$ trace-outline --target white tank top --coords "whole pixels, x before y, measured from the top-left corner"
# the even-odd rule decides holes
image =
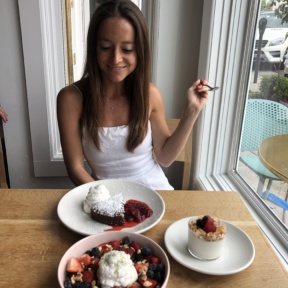
[[[84,127],[82,143],[85,158],[92,170],[92,176],[97,179],[124,179],[134,181],[143,184],[148,187],[155,190],[172,190],[174,189],[169,183],[162,169],[153,157],[152,136],[150,120],[149,122],[147,134],[143,141],[133,152],[129,152],[126,147],[129,129],[129,126],[105,127],[99,128],[99,140],[101,151],[98,150]]]

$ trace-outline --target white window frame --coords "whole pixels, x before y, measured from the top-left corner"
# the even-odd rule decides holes
[[[213,190],[238,191],[269,240],[282,257],[283,263],[287,265],[288,261],[287,249],[288,237],[287,227],[283,224],[245,182],[237,172],[239,146],[245,102],[247,98],[255,35],[254,34],[260,1],[240,0],[233,1],[227,0],[204,0],[203,16],[198,74],[199,78],[209,79],[210,84],[222,87],[218,91],[211,95],[205,110],[201,114],[194,131],[193,156],[194,154],[192,182],[194,188],[202,190]]]

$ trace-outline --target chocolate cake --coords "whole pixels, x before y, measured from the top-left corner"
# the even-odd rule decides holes
[[[93,220],[112,226],[124,225],[125,221],[124,220],[124,211],[123,198],[122,194],[116,194],[118,195],[112,196],[106,200],[99,202],[95,204],[91,207],[91,216]]]

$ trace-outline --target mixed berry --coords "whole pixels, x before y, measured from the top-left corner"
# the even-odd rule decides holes
[[[158,257],[153,254],[153,250],[149,247],[142,247],[130,237],[126,236],[121,241],[115,240],[101,244],[87,251],[79,258],[71,257],[66,266],[66,278],[64,282],[64,288],[102,288],[97,278],[97,271],[101,257],[106,253],[113,250],[123,251],[130,255],[131,259],[138,274],[138,280],[135,282],[128,285],[129,288],[140,288],[145,287],[154,288],[160,288],[164,280],[165,267],[160,261]],[[114,286],[113,288],[122,288]]]
[[[125,221],[129,222],[133,222],[134,221],[138,223],[142,222],[147,218],[151,217],[153,214],[153,210],[145,203],[137,200],[133,200],[131,199],[127,201],[124,206],[125,214]]]
[[[205,217],[204,215],[202,219],[197,219],[196,225],[207,233],[211,232],[215,232],[216,231],[216,227],[212,218],[211,217],[206,215]]]

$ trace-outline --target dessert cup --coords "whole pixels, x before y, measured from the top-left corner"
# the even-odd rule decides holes
[[[214,218],[216,223],[221,227],[217,227],[216,232],[212,232],[206,233],[202,229],[197,227],[196,223],[197,219],[202,217],[194,217],[189,220],[188,225],[188,250],[190,254],[198,259],[203,260],[213,260],[219,258],[222,254],[225,245],[226,227],[221,223],[219,219]]]

